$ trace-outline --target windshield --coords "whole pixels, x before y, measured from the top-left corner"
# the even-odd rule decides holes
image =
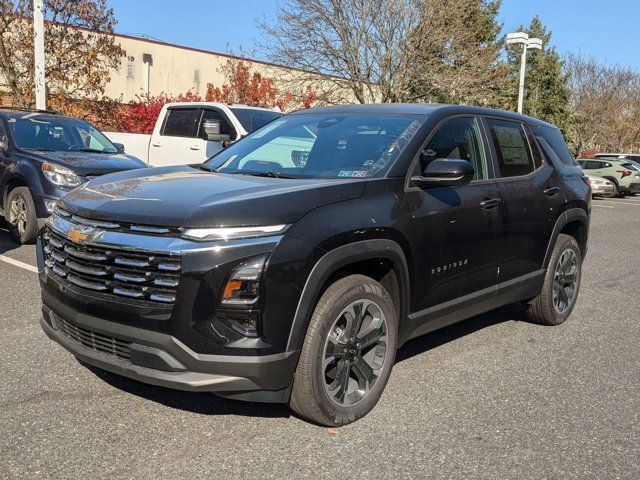
[[[225,173],[258,174],[288,178],[362,178],[374,176],[396,160],[405,146],[427,117],[420,115],[364,115],[330,114],[297,114],[284,117],[271,123],[211,158],[205,165],[210,169]]]
[[[230,107],[231,112],[232,111],[243,127],[249,134],[261,128],[272,121],[282,116],[280,112],[262,110],[246,108]]]
[[[32,113],[28,114],[18,114],[8,117],[7,121],[16,144],[19,148],[27,150],[54,151],[83,151],[101,153],[117,153],[116,147],[99,131],[89,123],[82,120],[46,114]]]

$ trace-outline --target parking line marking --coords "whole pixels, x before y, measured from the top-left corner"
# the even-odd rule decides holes
[[[28,264],[8,257],[0,254],[0,261],[7,262],[5,263],[11,264],[32,272],[34,273],[38,273],[38,268]]]
[[[606,205],[593,204],[591,205],[595,207],[606,208],[615,208],[614,206]]]

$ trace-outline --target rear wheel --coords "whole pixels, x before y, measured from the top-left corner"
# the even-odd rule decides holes
[[[567,319],[574,308],[580,286],[582,259],[581,252],[576,240],[571,235],[559,234],[545,276],[541,293],[534,299],[527,304],[527,313],[530,319],[537,323],[549,325],[559,325]]]
[[[10,192],[7,198],[7,204],[6,219],[9,225],[9,231],[12,238],[17,242],[22,244],[31,243],[35,240],[37,233],[37,216],[34,203],[28,188],[24,187],[17,187]]]
[[[309,325],[294,378],[290,406],[299,415],[318,424],[329,426],[340,426],[353,422],[367,414],[377,403],[387,383],[395,358],[398,320],[391,298],[382,285],[370,278],[360,275],[353,275],[337,281],[326,290],[317,304]]]

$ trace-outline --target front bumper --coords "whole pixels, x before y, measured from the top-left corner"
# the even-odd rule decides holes
[[[592,195],[595,196],[602,196],[607,197],[612,196],[615,194],[615,190],[613,185],[596,185],[592,184],[591,186],[592,190]]]
[[[87,364],[130,378],[151,384],[180,390],[214,392],[222,396],[244,400],[274,402],[286,402],[297,357],[296,351],[262,356],[238,356],[201,354],[194,352],[176,338],[166,334],[112,322],[86,315],[64,307],[57,313],[44,304],[41,326],[48,336]]]

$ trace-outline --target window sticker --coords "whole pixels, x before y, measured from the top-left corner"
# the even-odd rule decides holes
[[[338,172],[338,177],[347,178],[364,178],[369,176],[369,171],[365,170],[342,170]]]

